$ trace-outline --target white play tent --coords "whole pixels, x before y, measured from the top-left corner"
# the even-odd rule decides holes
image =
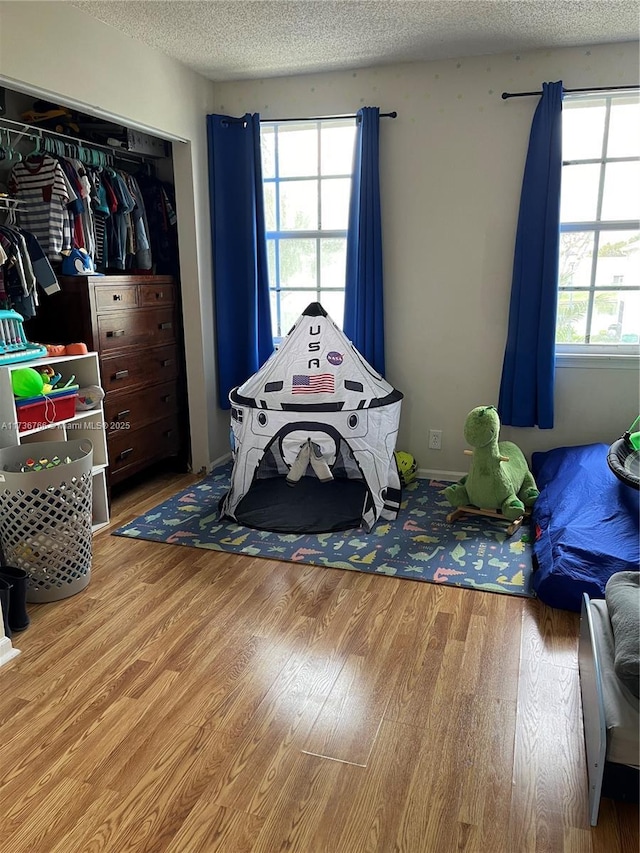
[[[315,533],[360,527],[370,530],[377,519],[394,520],[398,514],[401,494],[400,482],[394,454],[403,396],[369,365],[317,302],[308,306],[275,353],[250,379],[230,392],[233,461],[230,489],[221,503],[221,514],[249,527],[280,532]]]

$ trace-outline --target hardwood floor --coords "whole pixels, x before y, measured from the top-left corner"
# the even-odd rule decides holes
[[[638,808],[603,801],[598,828],[589,828],[576,647],[579,617],[515,597],[114,537],[106,530],[96,535],[92,581],[83,592],[57,603],[30,606],[31,628],[13,639],[22,654],[0,669],[0,853],[217,853],[395,853],[638,853]],[[194,477],[163,476],[114,502],[111,530],[194,481]]]

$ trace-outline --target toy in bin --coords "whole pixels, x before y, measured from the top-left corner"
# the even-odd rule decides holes
[[[79,411],[85,411],[94,409],[98,407],[105,396],[102,387],[95,385],[91,385],[79,389],[76,404],[76,409]]]
[[[72,376],[61,388],[54,387],[61,381],[61,375],[54,372],[52,368],[44,367],[38,370],[31,368],[20,368],[12,371],[11,378],[13,391],[16,398],[16,408],[19,432],[37,428],[71,418],[75,415],[75,403],[79,385],[73,384],[76,376]]]
[[[55,456],[50,460],[46,458],[41,458],[37,461],[31,458],[27,459],[20,469],[20,473],[24,473],[34,471],[39,471],[56,467],[62,464],[68,464],[72,461],[69,456],[62,460],[57,456]]]

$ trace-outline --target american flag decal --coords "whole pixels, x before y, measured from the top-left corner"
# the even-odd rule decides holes
[[[334,375],[327,373],[314,375],[294,375],[292,382],[292,394],[298,394],[325,393],[334,393]]]

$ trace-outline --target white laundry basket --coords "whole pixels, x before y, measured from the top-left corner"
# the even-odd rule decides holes
[[[25,569],[28,575],[27,600],[36,603],[56,601],[73,595],[86,587],[90,579],[92,552],[92,467],[93,449],[91,441],[85,440],[29,443],[0,450],[0,541],[6,564]],[[57,456],[61,461],[56,467],[22,471],[28,460],[54,460]]]

